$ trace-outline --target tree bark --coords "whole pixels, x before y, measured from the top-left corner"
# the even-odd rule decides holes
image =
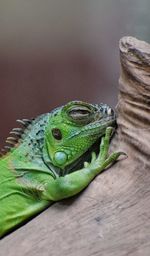
[[[2,239],[0,243],[0,255],[15,256],[21,256],[25,255],[32,256],[36,255],[53,256],[63,255],[68,256],[82,255],[91,256],[149,256],[150,254],[150,150],[150,45],[145,42],[136,39],[132,37],[125,37],[120,40],[121,72],[119,94],[117,109],[118,117],[117,119],[118,127],[117,131],[112,141],[110,151],[125,151],[129,158],[118,161],[116,164],[100,175],[90,184],[86,190],[76,197],[53,204],[52,206],[27,224],[11,234]]]

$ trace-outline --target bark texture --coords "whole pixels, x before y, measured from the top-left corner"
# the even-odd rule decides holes
[[[119,96],[117,108],[118,116],[118,127],[117,132],[111,143],[111,150],[121,150],[127,153],[128,157],[127,159],[120,161],[97,177],[84,192],[74,198],[53,204],[50,208],[45,211],[27,224],[3,239],[0,243],[0,256],[22,256],[26,255],[31,256],[58,256],[62,255],[69,256],[83,255],[90,256],[149,256],[150,254],[150,45],[145,42],[136,39],[132,37],[125,37],[120,40],[121,70]]]

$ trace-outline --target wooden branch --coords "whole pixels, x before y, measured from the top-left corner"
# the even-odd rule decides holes
[[[82,255],[91,256],[149,256],[150,254],[150,45],[131,37],[124,37],[120,41],[121,65],[122,69],[121,73],[119,99],[117,108],[118,114],[118,127],[117,132],[111,144],[111,150],[124,150],[128,155],[127,159],[120,161],[107,171],[98,176],[83,193],[72,199],[63,201],[55,204],[24,226],[3,239],[0,243],[0,255],[15,256],[21,256],[25,255],[32,256],[36,255],[53,256],[63,255],[68,256]]]

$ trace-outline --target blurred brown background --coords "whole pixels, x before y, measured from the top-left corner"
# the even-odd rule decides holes
[[[131,35],[150,42],[150,32],[149,30],[150,18],[149,12],[150,8],[150,0],[115,0],[111,1],[107,0],[104,1],[96,0],[91,1],[67,0],[2,0],[0,2],[0,121],[0,146],[4,145],[4,140],[11,128],[16,126],[15,119],[35,117],[39,114],[50,111],[53,108],[74,99],[76,99],[93,102],[105,102],[114,107],[117,101],[117,92],[119,72],[119,63],[118,42],[121,37],[125,35]]]

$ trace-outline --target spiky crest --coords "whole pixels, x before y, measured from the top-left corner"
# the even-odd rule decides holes
[[[5,155],[13,148],[17,147],[20,142],[22,142],[23,135],[25,135],[28,130],[29,132],[29,128],[32,123],[35,119],[18,119],[15,121],[22,125],[22,127],[14,128],[9,132],[10,136],[7,137],[5,143],[6,141],[6,145],[0,150],[0,157],[4,156]]]

